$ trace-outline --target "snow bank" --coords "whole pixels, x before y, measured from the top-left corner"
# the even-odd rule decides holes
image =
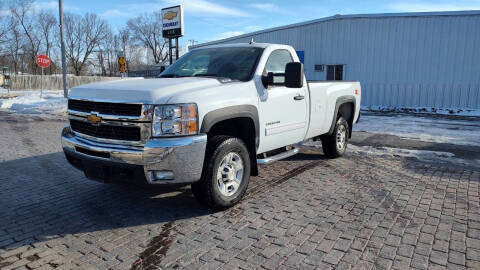
[[[361,117],[359,122],[353,126],[353,130],[374,133],[394,135],[407,139],[439,143],[447,143],[465,145],[480,145],[480,122],[477,118],[467,119],[448,119],[444,117],[416,116],[401,114],[382,115],[365,113]]]
[[[63,91],[50,90],[44,91],[42,97],[40,98],[40,90],[35,90],[33,91],[11,91],[10,93],[15,95],[17,97],[0,99],[0,109],[23,114],[36,114],[59,115],[65,115],[67,108],[67,100],[63,96]],[[0,93],[6,93],[7,89],[2,89]]]
[[[407,107],[401,108],[381,106],[361,106],[361,110],[375,112],[393,112],[408,113],[431,114],[447,115],[468,116],[480,116],[480,109],[456,108],[437,108],[415,107]]]

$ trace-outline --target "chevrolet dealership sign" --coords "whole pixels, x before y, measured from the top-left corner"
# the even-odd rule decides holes
[[[162,22],[162,36],[165,38],[177,38],[183,36],[184,32],[183,15],[183,9],[181,5],[165,8],[161,10]]]

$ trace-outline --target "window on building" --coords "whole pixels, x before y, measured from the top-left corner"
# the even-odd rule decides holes
[[[327,65],[327,80],[343,80],[343,73],[344,65]]]
[[[319,72],[323,72],[324,68],[324,65],[319,65],[317,64],[314,66],[314,70]]]

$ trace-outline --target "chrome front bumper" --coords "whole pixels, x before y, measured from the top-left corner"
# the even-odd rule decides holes
[[[102,142],[98,142],[84,138],[73,133],[68,125],[62,131],[61,139],[63,149],[70,163],[79,169],[83,169],[86,175],[90,178],[85,167],[90,164],[103,173],[111,168],[111,171],[116,171],[117,168],[135,168],[136,171],[143,171],[144,179],[149,184],[186,184],[195,182],[200,179],[202,171],[207,140],[207,135],[202,135],[173,138],[165,138],[151,139],[147,140],[145,144],[140,146],[134,146],[119,144],[109,144]],[[157,178],[155,172],[163,172],[174,177]],[[73,164],[72,159],[80,163],[78,164]],[[102,180],[100,176],[95,180]]]

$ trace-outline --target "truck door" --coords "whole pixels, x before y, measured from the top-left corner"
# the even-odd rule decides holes
[[[307,100],[306,85],[302,88],[288,88],[283,85],[270,85],[266,90],[269,96],[259,104],[260,109],[261,141],[261,147],[259,151],[264,152],[272,150],[288,145],[297,143],[303,140],[307,129]],[[272,52],[267,61],[263,72],[266,76],[269,72],[278,73],[284,73],[286,64],[293,61],[293,59],[289,51],[284,49],[279,49]],[[282,77],[276,77],[274,81],[280,83],[284,81]]]

